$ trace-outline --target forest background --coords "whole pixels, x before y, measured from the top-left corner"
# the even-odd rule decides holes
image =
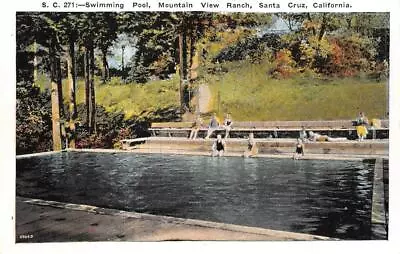
[[[118,148],[120,139],[148,136],[150,123],[157,121],[181,121],[198,112],[198,87],[204,85],[210,89],[209,112],[216,112],[221,117],[226,113],[231,113],[234,121],[247,120],[309,120],[354,119],[358,111],[365,111],[370,118],[387,118],[389,54],[389,13],[383,13],[223,13],[190,12],[182,13],[153,12],[95,13],[38,13],[30,12],[16,14],[17,78],[16,132],[17,154],[56,150],[67,147],[86,148]],[[124,51],[132,48],[131,56],[126,59]],[[210,115],[204,113],[205,120]]]

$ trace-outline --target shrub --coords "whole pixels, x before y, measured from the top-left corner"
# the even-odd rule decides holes
[[[113,148],[116,149],[121,149],[122,147],[120,141],[121,140],[131,138],[133,138],[137,135],[134,135],[134,134],[130,128],[123,128],[119,130],[117,135],[116,136],[113,140]]]
[[[51,129],[51,115],[50,94],[48,90],[47,90],[41,94],[38,87],[33,87],[31,83],[27,82],[21,82],[17,84],[16,117],[16,150],[17,154],[40,152],[51,150],[52,146]]]
[[[277,53],[275,58],[274,65],[277,67],[272,71],[272,76],[275,78],[286,78],[290,77],[295,73],[298,71],[295,68],[295,62],[292,58],[291,52],[287,49],[283,49],[278,52]]]

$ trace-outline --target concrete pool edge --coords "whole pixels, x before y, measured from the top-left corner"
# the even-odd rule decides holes
[[[44,156],[68,152],[79,152],[102,153],[123,153],[146,154],[165,154],[184,155],[207,156],[211,156],[211,151],[191,149],[185,146],[172,148],[159,145],[161,146],[147,147],[133,147],[127,150],[121,149],[90,148],[69,148],[59,151],[52,151],[29,154],[16,155],[16,159],[20,159]],[[332,151],[326,153],[322,153],[319,151],[310,152],[306,151],[306,154],[300,159],[307,160],[344,160],[361,161],[365,159],[377,159],[375,158],[389,159],[388,151],[381,153],[372,149],[368,154],[356,153],[343,153],[343,151],[336,153]],[[281,158],[290,159],[294,156],[292,151],[277,151],[275,152],[271,151],[269,152],[260,152],[253,158]],[[243,152],[233,151],[228,150],[224,156],[229,157],[243,157]],[[277,143],[284,142],[282,143],[292,142],[292,140],[281,140]],[[179,139],[179,142],[183,141],[186,142],[192,142],[185,139]],[[365,142],[364,145],[368,145],[372,142]],[[386,143],[384,141],[377,143]],[[345,144],[350,142],[341,142]],[[147,139],[151,140],[153,139],[149,138]]]
[[[287,240],[305,241],[316,240],[338,240],[338,239],[322,236],[276,230],[222,223],[200,220],[179,218],[167,216],[161,216],[143,213],[132,212],[86,205],[67,203],[27,198],[16,196],[16,205],[22,203],[37,206],[52,208],[65,209],[62,214],[75,211],[87,212],[91,216],[102,215],[106,215],[123,220],[126,218],[135,219],[141,221],[152,221],[163,225],[163,227],[172,228],[178,225],[185,226],[190,233],[195,237],[190,238],[182,237],[169,238],[166,236],[157,238],[146,238],[134,241],[153,241],[176,240],[238,240],[236,237],[230,238],[238,233],[244,236],[246,240],[282,241]],[[201,234],[202,229],[208,232],[206,237],[196,239],[196,233]],[[220,234],[223,233],[224,237],[215,239],[212,232]],[[18,229],[18,218],[15,225]]]
[[[16,155],[16,159],[29,158],[33,157],[37,157],[56,154],[63,152],[67,151],[66,150],[62,150],[60,151],[53,151],[41,152],[28,154],[24,154]]]
[[[104,153],[123,153],[146,154],[156,154],[183,155],[206,156],[210,156],[211,152],[207,152],[182,150],[174,150],[152,149],[137,149],[129,150],[107,149],[72,149],[70,148],[65,150],[67,152],[81,152]],[[361,161],[367,159],[377,159],[375,158],[389,159],[389,156],[383,155],[354,155],[332,154],[306,154],[301,160],[344,160]],[[253,157],[251,158],[277,158],[292,159],[293,154],[259,154]],[[229,157],[243,157],[242,153],[227,152],[224,156]]]

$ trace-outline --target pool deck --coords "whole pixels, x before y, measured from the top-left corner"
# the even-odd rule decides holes
[[[316,240],[337,240],[328,237],[251,227],[197,220],[154,215],[101,208],[92,206],[65,203],[17,197],[16,202],[16,243],[37,242],[66,242],[89,241],[165,241],[188,240],[224,240],[272,241],[295,240],[303,241]]]
[[[379,157],[384,158],[388,158],[389,145],[389,141],[385,139],[365,140],[361,142],[353,140],[343,140],[332,142],[308,142],[304,143],[305,153],[304,159],[332,159],[345,160],[375,158]],[[200,139],[192,140],[187,138],[157,137],[144,138],[121,140],[123,150],[131,151],[137,153],[160,153],[173,154],[196,155],[210,155],[211,151],[211,147],[215,139]],[[292,158],[297,139],[281,138],[263,138],[261,139],[255,139],[257,144],[258,154],[254,157],[285,158]],[[248,141],[244,139],[230,138],[226,140],[226,151],[225,156],[242,156],[247,149]]]

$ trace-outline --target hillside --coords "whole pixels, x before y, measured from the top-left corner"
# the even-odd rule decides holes
[[[199,85],[204,84],[208,85],[211,91],[210,110],[217,113],[221,119],[225,113],[231,113],[233,118],[240,121],[257,120],[261,121],[278,120],[316,120],[353,119],[359,111],[364,111],[369,118],[385,117],[387,101],[386,80],[377,81],[366,77],[356,77],[340,78],[330,77],[310,71],[294,74],[289,77],[277,78],[272,76],[270,72],[276,65],[268,55],[262,56],[258,63],[244,57],[247,51],[254,53],[252,49],[258,46],[262,39],[252,39],[250,30],[237,29],[218,33],[218,40],[204,39],[198,43],[197,50],[206,49],[208,53],[205,58],[195,58],[198,76],[192,86],[195,90]],[[132,83],[124,84],[120,78],[115,77],[108,83],[102,85],[99,78],[95,79],[96,95],[96,102],[110,112],[123,112],[126,119],[138,118],[157,119],[164,118],[160,116],[164,109],[179,109],[179,74],[174,74],[170,80],[152,80],[144,84]],[[77,89],[77,104],[84,103],[84,81],[79,78]],[[41,88],[49,88],[48,79],[42,76],[40,80]],[[231,61],[214,62],[215,58],[232,56]],[[268,45],[276,43],[278,37],[274,36],[264,42]],[[64,80],[64,95],[68,91]],[[196,100],[192,100],[192,108],[195,109]]]
[[[213,98],[211,102],[212,109],[222,117],[224,113],[231,113],[234,119],[243,121],[256,120],[268,121],[273,120],[316,120],[353,119],[359,111],[364,111],[370,118],[377,117],[381,118],[385,116],[386,106],[386,81],[377,82],[359,78],[351,78],[341,79],[337,78],[309,77],[302,75],[286,79],[274,79],[267,76],[268,63],[254,64],[245,61],[241,62],[228,63],[225,67],[230,71],[220,76],[207,76],[207,82],[212,92]]]

